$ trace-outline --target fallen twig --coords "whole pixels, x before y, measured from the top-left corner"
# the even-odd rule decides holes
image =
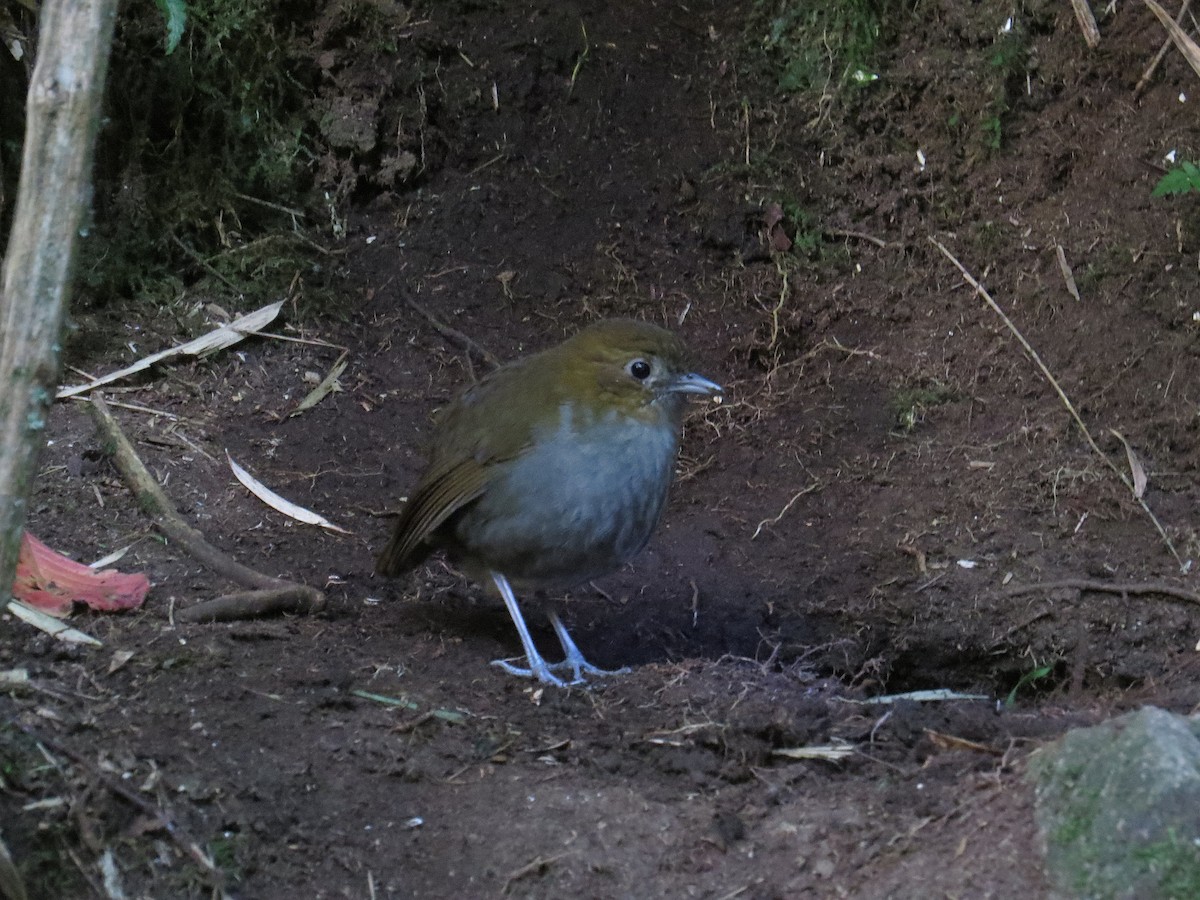
[[[1162,595],[1200,605],[1200,593],[1168,584],[1152,582],[1135,582],[1131,583],[1111,582],[1079,578],[1068,578],[1059,580],[1011,586],[999,592],[999,596],[1012,597],[1033,593],[1067,589],[1126,595]]]
[[[1135,98],[1139,97],[1145,90],[1158,67],[1173,43],[1172,37],[1168,36],[1164,41],[1136,85],[1133,93]],[[1191,0],[1184,0],[1175,20],[1176,24],[1180,25],[1190,6]]]
[[[1200,46],[1169,15],[1155,0],[1142,0],[1145,4],[1161,22],[1172,41],[1196,74],[1200,76]]]
[[[406,294],[404,298],[406,304],[422,316],[439,334],[457,344],[480,359],[493,368],[498,368],[502,365],[499,359],[468,336],[459,330],[442,322],[429,311]]]
[[[567,856],[568,851],[548,856],[539,856],[509,874],[502,889],[502,894],[507,895],[514,882],[533,874],[541,873],[553,863]]]
[[[199,266],[230,289],[234,294],[240,297],[245,295],[244,289],[233,282],[200,256],[197,252],[186,244],[172,232],[169,237],[181,250]]]
[[[759,522],[754,532],[751,537],[751,540],[755,540],[762,531],[764,527],[771,526],[778,524],[799,498],[814,491],[820,487],[820,482],[815,482],[798,491],[791,497],[778,514],[773,518],[765,519]]]
[[[324,607],[325,599],[322,593],[305,585],[285,583],[282,587],[229,593],[178,611],[175,615],[176,621],[191,623],[210,623],[232,621],[283,614],[309,614],[320,612]]]
[[[302,614],[318,612],[325,607],[324,594],[314,588],[263,574],[240,563],[208,542],[202,533],[184,522],[163,490],[145,467],[101,398],[94,395],[89,409],[106,445],[113,447],[113,461],[141,507],[149,513],[156,528],[197,560],[224,577],[253,591],[230,594],[190,607],[175,616],[182,621],[224,621],[287,612]]]
[[[888,242],[884,240],[864,232],[835,228],[826,228],[825,233],[832,236],[861,240],[885,249],[890,246]]]
[[[1089,446],[1119,478],[1150,519],[1168,549],[1183,570],[1186,566],[1162,525],[1144,499],[1138,495],[1135,487],[1126,474],[1098,447],[1089,430],[1065,392],[1036,351],[987,291],[946,247],[934,238],[928,238],[960,272],[964,279],[1001,319],[1009,330],[1017,339],[1051,385],[1083,434]]]

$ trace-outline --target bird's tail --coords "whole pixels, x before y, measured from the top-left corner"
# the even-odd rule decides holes
[[[385,547],[376,560],[375,571],[379,576],[394,577],[419,565],[429,555],[430,549],[427,545],[422,544],[415,550],[407,545],[405,530],[398,523]]]

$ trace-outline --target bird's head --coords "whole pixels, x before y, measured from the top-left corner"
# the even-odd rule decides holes
[[[571,400],[600,413],[612,411],[649,420],[666,417],[674,421],[681,415],[686,395],[715,396],[723,391],[719,385],[693,371],[683,342],[673,332],[645,322],[618,319],[601,321],[585,329],[544,355],[548,373],[558,380]]]

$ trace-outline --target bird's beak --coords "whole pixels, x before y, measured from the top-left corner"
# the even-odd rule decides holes
[[[669,389],[669,393],[694,394],[708,396],[717,396],[723,393],[722,386],[695,373],[686,373],[675,378],[671,383]]]

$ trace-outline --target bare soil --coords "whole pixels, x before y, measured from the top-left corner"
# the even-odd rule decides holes
[[[258,339],[210,359],[174,365],[109,395],[161,413],[116,409],[123,425],[188,522],[250,566],[326,590],[324,614],[209,625],[176,624],[173,614],[230,587],[156,535],[109,463],[81,406],[58,404],[28,526],[50,545],[86,561],[133,542],[120,568],[148,572],[155,588],[139,613],[75,616],[105,647],[71,648],[6,618],[0,628],[0,668],[27,667],[36,688],[0,695],[0,823],[36,897],[107,897],[98,860],[111,848],[127,897],[212,897],[216,880],[186,849],[194,841],[214,858],[229,897],[290,897],[1045,897],[1024,759],[1063,730],[1145,702],[1188,713],[1199,703],[1197,605],[1160,588],[1197,589],[1130,490],[1098,454],[1017,340],[931,239],[979,279],[1044,361],[1117,471],[1130,472],[1122,435],[1149,476],[1144,498],[1184,562],[1199,554],[1200,389],[1196,201],[1150,197],[1169,152],[1196,159],[1195,75],[1172,50],[1142,93],[1134,88],[1165,35],[1146,8],[1121,4],[1089,52],[1067,4],[1026,4],[1014,17],[1020,61],[996,60],[1011,4],[932,2],[898,14],[869,86],[817,100],[781,93],[742,28],[755,5],[514,1],[433,3],[381,42],[332,26],[321,32],[322,97],[340,96],[349,131],[379,135],[378,147],[326,160],[352,199],[344,243],[318,263],[342,279],[341,314],[288,320],[289,334],[337,346]],[[558,607],[593,662],[634,670],[583,689],[541,689],[488,665],[520,648],[501,603],[439,562],[391,583],[370,574],[393,513],[419,471],[432,413],[468,384],[480,365],[407,302],[412,301],[504,360],[549,345],[600,316],[639,316],[677,329],[727,395],[688,418],[679,477],[663,527],[632,566],[569,597],[526,598],[536,641],[554,646],[544,612]],[[224,450],[279,492],[352,530],[348,537],[293,523],[259,503],[230,477]],[[158,348],[159,322],[152,346],[133,330],[87,366],[104,371]],[[288,415],[343,351],[342,390],[301,415]],[[870,699],[929,688],[979,694],[982,700],[869,704]],[[805,758],[801,750],[847,747],[841,760]]]

